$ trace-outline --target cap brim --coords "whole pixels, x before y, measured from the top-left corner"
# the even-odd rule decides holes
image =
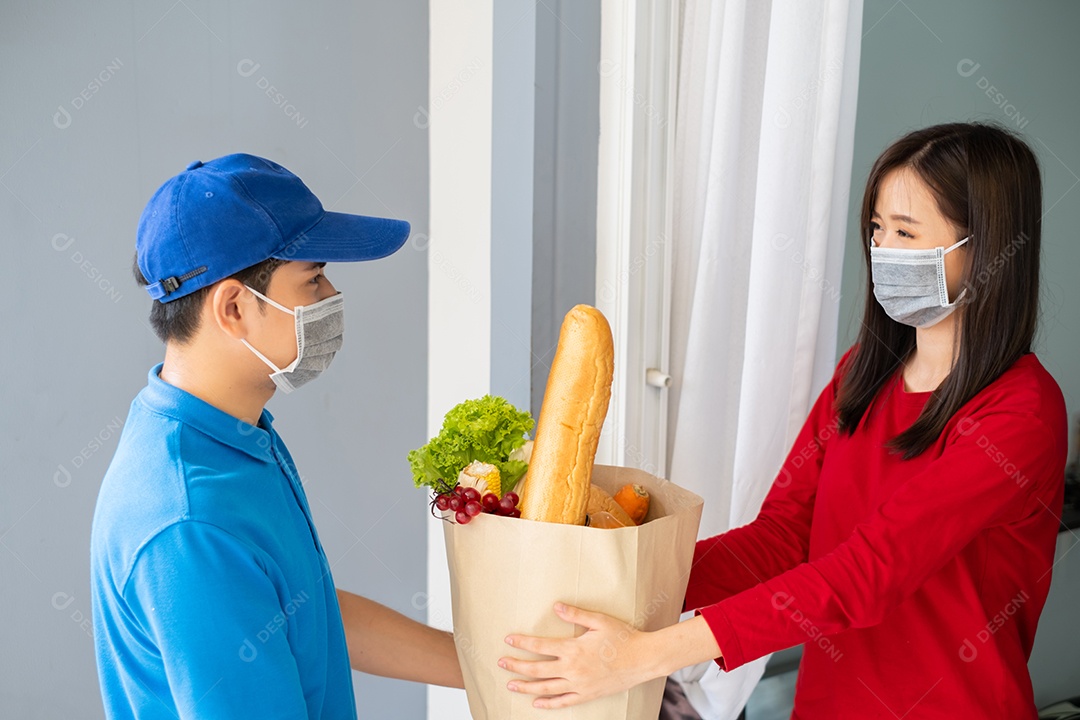
[[[406,221],[333,212],[327,211],[320,221],[283,247],[281,251],[273,254],[275,258],[298,261],[335,262],[363,261],[383,258],[399,250],[410,235],[410,224]]]

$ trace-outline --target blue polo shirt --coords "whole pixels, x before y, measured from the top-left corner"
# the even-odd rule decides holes
[[[272,426],[272,415],[264,409],[257,426],[250,425],[161,380],[159,363],[149,373],[147,386],[134,399],[115,454],[101,486],[93,522],[91,546],[92,613],[99,678],[107,717],[173,720],[180,718],[357,718],[343,625],[329,564],[318,538],[300,479],[289,452]]]

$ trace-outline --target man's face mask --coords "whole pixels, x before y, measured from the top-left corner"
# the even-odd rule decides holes
[[[250,291],[276,308],[295,317],[295,331],[298,351],[296,359],[285,368],[279,368],[243,338],[241,342],[274,371],[269,376],[280,390],[286,394],[314,379],[328,367],[337,351],[341,348],[343,339],[343,295],[339,293],[310,305],[296,307],[290,310],[248,286]]]
[[[930,327],[951,314],[967,290],[962,291],[953,302],[949,302],[945,270],[944,256],[969,241],[970,235],[947,248],[913,249],[885,248],[877,247],[871,238],[870,243],[871,266],[874,295],[887,314],[897,322],[917,328]]]

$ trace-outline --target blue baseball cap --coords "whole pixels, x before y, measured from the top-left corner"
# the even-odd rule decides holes
[[[406,221],[325,211],[320,201],[296,175],[270,160],[247,154],[231,154],[205,163],[195,160],[183,172],[164,183],[151,198],[141,216],[137,236],[137,264],[149,284],[146,289],[151,297],[163,303],[178,299],[268,259],[323,262],[365,261],[382,258],[398,250],[409,237],[410,225]]]

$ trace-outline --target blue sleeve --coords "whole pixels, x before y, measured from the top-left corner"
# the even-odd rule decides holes
[[[141,550],[123,591],[125,599],[160,654],[178,718],[307,718],[308,712],[295,660],[285,632],[265,632],[285,614],[276,588],[253,550],[219,527],[187,520],[162,530]]]

